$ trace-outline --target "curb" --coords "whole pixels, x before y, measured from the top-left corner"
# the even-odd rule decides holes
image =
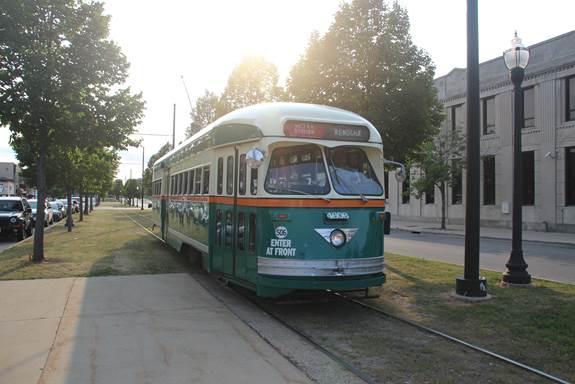
[[[464,233],[454,232],[442,232],[442,230],[436,230],[417,227],[411,229],[404,227],[392,227],[392,229],[407,232],[412,232],[417,231],[421,233],[425,233],[447,235],[453,236],[464,237],[465,235]],[[575,247],[575,243],[569,242],[538,240],[527,239],[523,238],[523,242],[529,242],[533,243],[546,244],[568,246]],[[496,240],[506,240],[510,241],[513,239],[506,237],[500,237],[485,235],[480,235],[480,238]]]

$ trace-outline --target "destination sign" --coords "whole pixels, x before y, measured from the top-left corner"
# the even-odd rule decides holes
[[[284,125],[284,134],[289,137],[310,138],[346,141],[369,141],[370,133],[368,128],[364,126],[311,122],[289,120]]]

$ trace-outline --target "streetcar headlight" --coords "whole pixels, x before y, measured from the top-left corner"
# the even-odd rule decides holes
[[[10,219],[10,223],[15,224],[17,222],[17,218],[15,217],[11,217]]]
[[[331,232],[330,237],[330,241],[333,246],[337,248],[341,247],[345,244],[346,240],[346,236],[344,232],[340,229],[336,229]]]

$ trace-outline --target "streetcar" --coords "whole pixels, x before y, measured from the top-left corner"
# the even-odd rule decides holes
[[[153,170],[152,216],[160,228],[162,239],[178,251],[190,247],[197,251],[203,268],[210,273],[219,275],[229,282],[249,288],[262,297],[279,297],[297,290],[359,290],[385,284],[383,231],[385,212],[385,203],[383,182],[384,164],[382,141],[378,131],[369,121],[354,113],[333,107],[296,103],[264,103],[236,110],[220,118],[189,138],[154,163]]]

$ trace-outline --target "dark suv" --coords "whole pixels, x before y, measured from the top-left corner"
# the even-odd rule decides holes
[[[30,236],[32,233],[32,224],[31,220],[32,212],[30,207],[26,199],[19,197],[0,197],[0,233],[3,235],[8,235],[15,234],[18,241],[23,240],[26,236]]]

